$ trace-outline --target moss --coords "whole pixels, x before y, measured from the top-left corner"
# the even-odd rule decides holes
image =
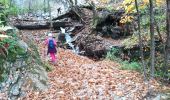
[[[52,68],[50,64],[48,63],[44,63],[44,65],[43,65],[46,71],[52,71]]]
[[[3,66],[0,66],[0,81],[1,83],[4,79],[3,75],[5,70]]]
[[[19,39],[18,35],[17,34],[17,30],[13,29],[8,30],[6,31],[7,35],[13,36],[11,37],[13,38],[8,38],[3,40],[0,45],[8,44],[9,46],[6,48],[8,53],[4,58],[4,55],[0,54],[0,79],[1,83],[5,78],[7,78],[9,70],[10,70],[9,67],[11,66],[8,66],[5,64],[6,62],[13,63],[18,59],[23,58],[21,59],[25,59],[24,60],[28,58],[26,57],[27,55],[24,51],[20,46],[18,46],[17,42]]]

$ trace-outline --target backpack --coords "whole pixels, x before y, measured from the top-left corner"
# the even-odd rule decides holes
[[[50,39],[48,45],[49,48],[52,49],[55,47],[53,39]]]

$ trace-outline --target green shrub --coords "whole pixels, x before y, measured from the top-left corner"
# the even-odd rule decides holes
[[[123,63],[122,61],[121,69],[126,70],[130,70],[141,71],[141,67],[140,63],[136,62],[132,62],[124,61]]]
[[[106,57],[106,59],[108,59],[112,61],[122,62],[121,58],[118,57],[118,56],[120,52],[120,50],[116,48],[111,48],[111,50],[107,52]]]
[[[119,49],[115,48],[112,48],[108,53],[107,51],[106,59],[110,59],[108,60],[119,62],[121,65],[121,69],[126,70],[132,70],[141,71],[141,67],[140,63],[136,62],[132,62],[124,61],[120,58],[119,57],[120,53],[121,53]]]

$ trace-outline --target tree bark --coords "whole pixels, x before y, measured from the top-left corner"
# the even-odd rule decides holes
[[[151,64],[150,68],[151,70],[150,75],[151,79],[154,78],[155,63],[155,45],[154,32],[154,18],[153,5],[153,0],[149,0],[150,6],[150,31],[151,45],[151,56],[150,54],[151,60]]]
[[[135,0],[135,4],[138,17],[138,34],[139,40],[140,50],[142,63],[143,68],[144,80],[146,80],[146,65],[144,59],[143,48],[143,44],[141,36],[141,32],[140,19],[141,19],[140,16],[138,7],[138,3],[137,0]]]
[[[30,0],[29,3],[29,12],[31,12],[32,0]]]
[[[46,0],[43,1],[44,5],[44,13],[46,13]]]
[[[13,0],[10,0],[9,8],[10,7],[12,7],[13,3],[14,5]]]
[[[50,0],[48,0],[48,6],[50,19],[50,30],[52,30],[53,25],[52,20],[51,9],[50,4]]]
[[[92,7],[93,13],[93,23],[92,21],[93,25],[94,30],[95,28],[96,27],[98,18],[97,17],[96,7],[93,1],[91,1],[91,4],[93,8]]]
[[[170,67],[168,63],[170,56],[170,0],[166,0],[167,4],[167,20],[166,18],[167,22],[167,34],[166,32],[167,36],[165,48],[165,56],[164,61],[165,61],[163,70],[165,73],[166,74],[167,74],[169,69],[170,69]]]
[[[28,24],[13,24],[13,26],[17,27],[19,29],[27,29],[31,30],[36,29],[50,29],[51,27],[50,28],[50,23],[52,22],[48,21],[50,22],[46,22],[46,24],[41,23],[39,24],[35,23],[34,25],[34,23],[32,24],[26,25]],[[75,25],[68,22],[54,22],[53,20],[52,25],[53,23],[52,27],[53,26],[52,28],[59,29],[61,28],[59,27],[72,27]],[[81,27],[84,25],[80,24],[78,24],[76,25]]]
[[[73,0],[69,0],[69,1],[71,8],[74,6]]]
[[[27,30],[40,29],[49,29],[50,28],[49,25],[45,24],[46,25],[41,24],[43,25],[16,25],[18,24],[14,25],[15,27],[22,30],[27,29]]]
[[[160,32],[160,29],[157,22],[156,21],[155,17],[154,19],[156,27],[156,30],[158,34],[159,38],[162,43],[164,43],[163,39]]]
[[[75,5],[76,7],[78,3],[77,0],[75,0]]]

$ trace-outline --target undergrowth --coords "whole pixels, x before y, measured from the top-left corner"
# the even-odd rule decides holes
[[[121,69],[124,70],[132,70],[139,71],[140,73],[141,69],[141,64],[139,62],[131,61],[133,62],[124,61],[120,58],[117,56],[121,54],[119,53],[121,53],[119,49],[115,48],[112,48],[108,53],[107,51],[106,59],[108,59],[112,61],[115,61],[121,64]]]
[[[106,59],[110,59],[109,60],[118,62],[121,66],[120,69],[124,70],[128,70],[137,71],[141,73],[142,73],[143,70],[140,60],[137,60],[133,61],[135,60],[128,62],[130,61],[123,60],[120,58],[120,54],[121,54],[120,50],[116,48],[112,48],[111,50],[107,52]],[[168,73],[164,73],[163,71],[164,67],[163,66],[164,60],[163,58],[164,56],[158,52],[157,52],[156,56],[155,67],[155,72],[154,76],[158,78],[162,78],[161,79],[166,77],[166,80],[170,80],[170,70],[168,70]],[[146,59],[145,60],[146,66],[147,76],[150,75],[150,59],[148,58]]]

